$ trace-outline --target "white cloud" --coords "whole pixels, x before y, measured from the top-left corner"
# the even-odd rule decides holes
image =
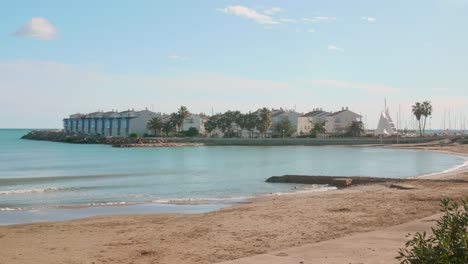
[[[4,113],[14,113],[3,118],[0,127],[60,127],[61,119],[68,114],[76,112],[90,112],[99,109],[117,109],[122,110],[130,108],[142,109],[146,106],[155,105],[155,111],[169,112],[174,111],[180,105],[186,105],[195,112],[209,112],[212,106],[219,110],[236,109],[244,111],[253,110],[267,103],[281,105],[277,94],[293,88],[287,83],[212,72],[197,72],[183,73],[170,76],[163,76],[155,74],[113,74],[100,67],[85,65],[74,65],[50,62],[32,61],[0,61],[0,111]],[[74,100],[69,100],[72,93]],[[249,98],[245,98],[245,94],[249,94]]]
[[[301,19],[304,23],[308,23],[313,22],[311,23],[324,22],[329,22],[337,20],[337,18],[336,17],[324,16],[317,16],[313,18],[311,18],[305,17]]]
[[[361,17],[361,19],[366,21],[370,23],[374,23],[376,20],[376,18],[374,17],[368,17],[365,16]]]
[[[344,52],[344,49],[337,46],[333,44],[329,44],[331,45],[328,45],[328,50],[336,51],[340,52]]]
[[[268,15],[273,15],[277,13],[282,12],[282,9],[278,7],[275,7],[268,9],[263,12]]]
[[[235,6],[228,6],[220,10],[221,11],[227,14],[229,14],[243,17],[255,21],[256,23],[263,24],[268,24],[270,25],[275,24],[279,24],[279,22],[275,20],[270,16],[269,15],[261,14],[254,10],[244,6],[237,5]]]
[[[43,40],[49,40],[54,39],[57,33],[57,30],[47,19],[39,17],[34,17],[24,25],[14,32],[12,35],[20,37],[28,37],[35,38]]]
[[[319,85],[338,88],[349,89],[354,89],[361,90],[372,93],[392,93],[398,91],[398,89],[394,87],[386,85],[379,84],[359,83],[348,81],[328,79],[329,80],[318,80],[316,81]]]
[[[172,54],[168,56],[169,59],[175,61],[185,61],[189,58],[181,56],[180,55]]]
[[[310,33],[315,33],[315,29],[312,28],[308,30],[306,31]]]
[[[279,18],[279,21],[285,23],[297,23],[297,20],[288,18]]]

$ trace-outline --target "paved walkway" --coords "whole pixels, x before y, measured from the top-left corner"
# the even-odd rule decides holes
[[[226,262],[222,264],[361,264],[400,263],[394,258],[397,256],[399,248],[403,247],[408,238],[404,237],[409,233],[425,231],[430,233],[430,227],[435,225],[435,221],[442,215],[438,214],[430,217],[376,231],[354,235],[334,240],[326,241],[268,253]]]

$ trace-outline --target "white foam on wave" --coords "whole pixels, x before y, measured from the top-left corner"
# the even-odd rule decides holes
[[[20,211],[24,210],[24,208],[14,207],[2,207],[4,208],[0,208],[0,211]]]
[[[249,196],[222,197],[221,198],[207,197],[202,197],[174,198],[164,198],[153,200],[152,203],[165,204],[200,204],[223,203],[231,203],[242,202],[248,199],[256,198],[266,196],[284,195],[288,195],[302,193],[320,192],[332,190],[336,190],[337,188],[333,186],[321,185],[316,185],[316,184],[304,186],[305,185],[297,186],[290,191],[265,193],[256,194]]]
[[[461,157],[465,159],[465,161],[461,164],[455,166],[443,171],[439,172],[438,172],[417,176],[414,178],[425,177],[426,177],[438,175],[445,174],[461,170],[465,168],[465,167],[468,168],[468,158],[464,157]]]
[[[284,195],[289,195],[305,193],[322,192],[326,191],[335,190],[338,188],[334,186],[320,185],[316,185],[314,184],[310,187],[296,187],[296,189],[294,191],[290,192],[277,192],[269,194],[271,195],[279,195],[277,196]]]
[[[120,202],[108,202],[94,203],[90,203],[87,205],[93,207],[98,206],[109,206],[126,205],[130,205],[134,203],[130,203],[122,201]]]
[[[253,196],[240,196],[238,197],[224,197],[220,198],[208,197],[201,197],[193,198],[195,197],[183,198],[162,198],[150,201],[153,203],[164,204],[206,204],[220,202],[220,203],[231,202],[241,201],[246,199],[253,198]]]
[[[28,189],[8,190],[0,191],[0,195],[15,195],[24,194],[43,193],[53,192],[68,191],[76,190],[80,189],[75,187],[72,187],[68,188],[38,188]]]

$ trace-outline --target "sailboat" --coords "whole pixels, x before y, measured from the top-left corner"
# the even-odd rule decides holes
[[[381,113],[378,125],[376,130],[375,131],[375,135],[382,136],[388,136],[397,134],[397,130],[390,116],[388,106],[387,108],[386,99],[384,109]]]

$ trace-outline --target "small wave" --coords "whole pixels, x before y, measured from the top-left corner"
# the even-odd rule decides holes
[[[270,195],[279,195],[277,196],[284,195],[288,195],[304,193],[322,192],[326,191],[335,190],[338,188],[334,186],[322,185],[312,185],[312,187],[299,187],[290,192],[278,192],[268,194]]]
[[[23,211],[24,209],[25,208],[15,207],[0,207],[0,211]]]
[[[96,203],[92,203],[86,204],[91,207],[102,206],[109,206],[126,205],[131,205],[135,203],[131,203],[122,201],[123,202],[106,202]]]
[[[432,176],[449,173],[457,171],[462,169],[466,167],[468,167],[468,158],[465,158],[465,162],[463,162],[463,163],[450,168],[443,171],[439,172],[432,173],[418,176],[415,177],[427,177]]]
[[[10,190],[0,191],[0,195],[14,195],[25,194],[42,193],[57,192],[70,191],[79,190],[80,188],[75,187],[72,187],[68,188],[40,188],[28,189]]]
[[[107,179],[122,178],[140,176],[148,176],[153,175],[153,173],[147,172],[140,173],[136,172],[134,173],[108,174],[88,175],[61,176],[34,177],[12,178],[0,178],[0,186],[8,186],[22,184],[37,184],[49,182],[65,181],[76,180],[92,180]]]
[[[244,200],[255,197],[253,196],[248,196],[243,197],[235,197],[213,198],[203,197],[195,198],[191,197],[187,198],[164,198],[153,200],[152,203],[165,204],[206,204],[218,202],[235,202]]]

